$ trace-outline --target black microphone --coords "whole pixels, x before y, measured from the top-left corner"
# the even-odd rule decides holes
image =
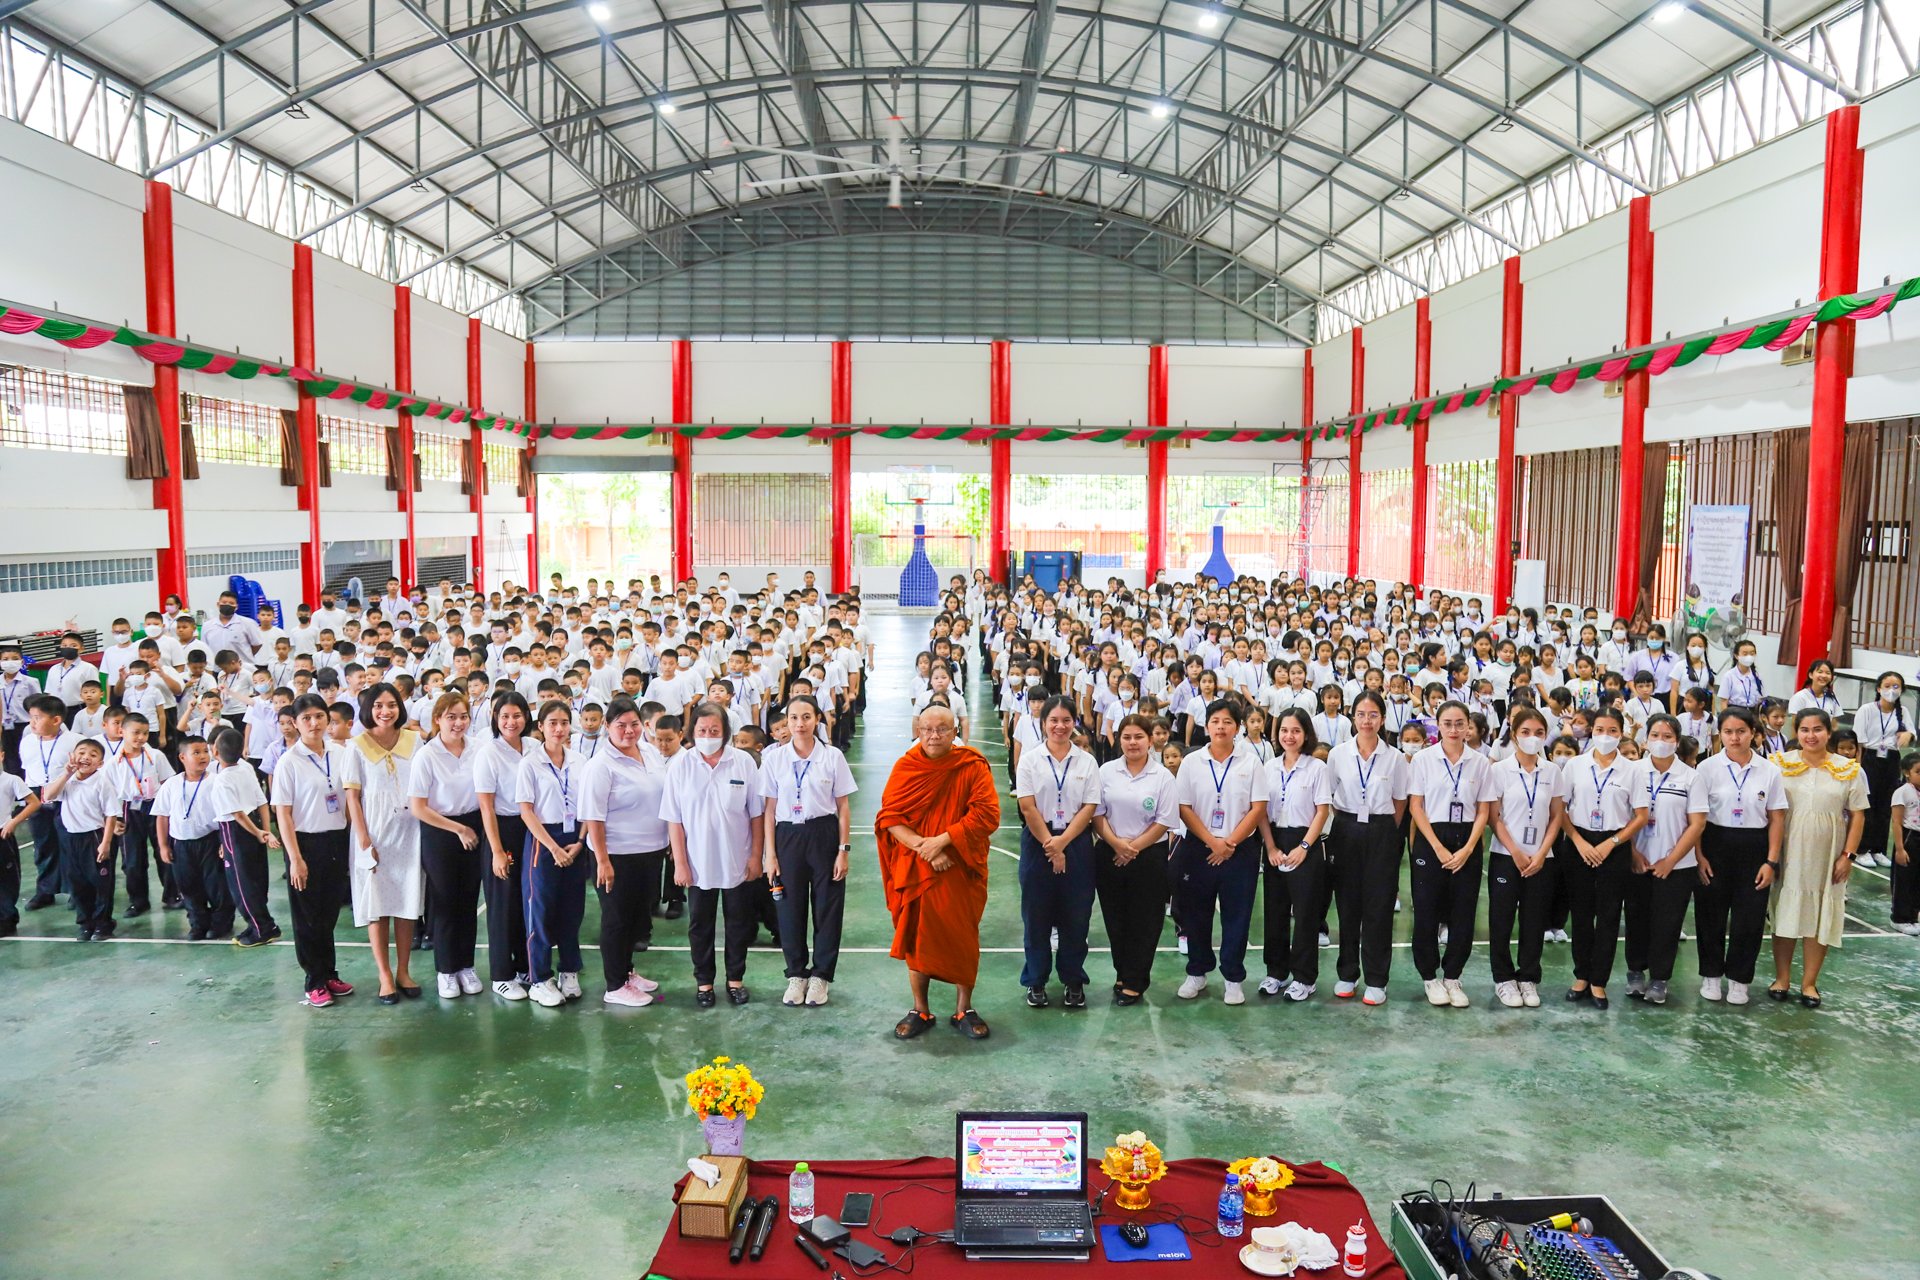
[[[753,1197],[747,1197],[743,1201],[738,1213],[729,1241],[729,1261],[734,1264],[740,1261],[746,1249],[749,1230],[758,1203]]]
[[[755,1214],[750,1236],[749,1259],[758,1262],[763,1255],[780,1208],[779,1197],[770,1195],[761,1201]]]
[[[825,1271],[829,1269],[829,1264],[826,1257],[804,1232],[797,1232],[795,1238],[795,1242],[816,1266],[820,1270]]]

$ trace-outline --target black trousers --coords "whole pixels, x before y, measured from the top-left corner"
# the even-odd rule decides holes
[[[1458,871],[1449,872],[1440,862],[1438,853],[1415,828],[1410,881],[1414,907],[1412,950],[1416,969],[1425,981],[1438,976],[1458,980],[1471,955],[1484,857],[1477,847]],[[1472,833],[1472,823],[1431,823],[1436,836],[1450,850],[1460,848]],[[1438,929],[1444,924],[1450,931],[1443,958],[1438,940]]]
[[[655,902],[661,906],[684,905],[687,899],[686,889],[675,882],[672,861],[670,857],[664,859],[657,871],[658,880]]]
[[[344,830],[296,834],[307,873],[306,888],[293,888],[288,857],[290,912],[293,924],[296,958],[303,972],[303,991],[312,991],[339,977],[336,963],[335,932],[342,907],[350,900],[348,831]]]
[[[209,937],[222,937],[231,933],[235,916],[234,904],[228,893],[219,831],[215,830],[202,837],[185,840],[171,839],[173,884],[185,907],[190,928],[202,932]]]
[[[1335,811],[1330,842],[1334,854],[1339,938],[1336,971],[1341,982],[1359,982],[1364,975],[1365,986],[1386,987],[1392,956],[1393,905],[1398,891],[1403,846],[1400,828],[1389,815],[1374,814],[1363,824],[1351,814]]]
[[[1904,867],[1897,863],[1889,869],[1892,895],[1891,920],[1896,924],[1920,922],[1920,830],[1904,829],[1900,834],[1909,861]],[[4,896],[4,885],[0,885],[0,896]],[[17,861],[16,857],[15,883],[17,888]],[[4,910],[4,903],[0,903],[0,910]]]
[[[1489,931],[1489,960],[1494,982],[1528,982],[1536,985],[1541,981],[1544,935],[1560,878],[1555,864],[1559,858],[1550,859],[1531,877],[1521,877],[1511,855],[1497,851],[1488,856],[1487,888]],[[1513,945],[1516,922],[1519,934],[1517,965]]]
[[[1750,985],[1763,941],[1769,904],[1769,889],[1755,887],[1754,882],[1767,857],[1768,832],[1766,828],[1728,828],[1709,822],[1702,836],[1701,853],[1709,865],[1711,879],[1697,888],[1695,912],[1700,975],[1704,978],[1721,978]]]
[[[594,878],[600,907],[599,944],[605,982],[609,992],[624,985],[633,969],[632,958],[635,949],[646,947],[651,932],[651,910],[655,899],[659,862],[668,855],[666,849],[631,853],[610,853],[609,860],[613,868],[613,889],[599,888],[597,870]]]
[[[1904,751],[1890,748],[1885,758],[1873,750],[1863,751],[1860,761],[1868,783],[1869,799],[1860,851],[1878,854],[1890,850],[1888,838],[1892,796],[1902,783],[1900,762]]]
[[[5,727],[0,733],[0,766],[7,772],[20,776],[23,772],[20,744],[26,728],[24,724]]]
[[[421,861],[426,881],[426,909],[437,974],[454,974],[474,967],[482,877],[490,876],[491,858],[478,809],[465,814],[450,815],[451,820],[474,832],[479,837],[473,849],[465,849],[457,835],[425,823],[419,825]]]
[[[833,868],[838,855],[839,831],[837,815],[825,815],[801,823],[781,822],[775,824],[774,841],[783,896],[777,903],[780,939],[785,961],[785,975],[790,978],[817,978],[832,982],[837,968],[845,906],[845,883],[833,879]],[[811,959],[807,942],[809,921],[814,932]]]
[[[1651,981],[1670,982],[1679,949],[1681,933],[1688,908],[1699,888],[1697,867],[1675,868],[1664,880],[1651,875],[1634,878],[1649,880],[1646,890],[1648,903],[1647,946],[1645,969]],[[1632,966],[1632,943],[1629,939],[1629,965]]]
[[[59,820],[61,806],[58,801],[40,806],[28,819],[26,825],[33,841],[36,873],[35,896],[50,897],[67,891],[64,872],[63,833]]]
[[[245,921],[243,934],[265,939],[279,930],[268,903],[268,864],[265,845],[237,823],[229,821],[220,824],[221,857],[228,898],[237,914],[236,919]]]
[[[1609,983],[1617,955],[1626,882],[1631,873],[1631,850],[1624,844],[1616,845],[1599,867],[1589,866],[1565,836],[1557,842],[1554,860],[1567,886],[1574,978],[1604,989]],[[1615,833],[1575,828],[1589,844],[1599,844]]]
[[[1628,874],[1622,884],[1624,930],[1624,953],[1628,973],[1646,973],[1649,967],[1652,943],[1653,884],[1655,880],[1650,871],[1643,873],[1634,871],[1630,853]]]
[[[1287,872],[1262,859],[1262,876],[1264,887],[1263,956],[1267,976],[1282,980],[1291,979],[1311,987],[1317,983],[1319,968],[1318,932],[1324,908],[1323,888],[1329,876],[1323,843],[1315,842],[1297,867]],[[1284,855],[1304,843],[1306,828],[1274,827],[1275,842]]]
[[[529,972],[525,901],[525,859],[523,855],[526,833],[523,820],[518,815],[496,815],[503,848],[508,851],[511,860],[505,878],[493,874],[492,852],[487,850],[483,876],[484,895],[486,899],[490,981],[527,980]]]
[[[1023,988],[1044,987],[1055,970],[1065,986],[1084,986],[1089,980],[1085,965],[1096,884],[1092,834],[1085,830],[1065,847],[1065,870],[1057,874],[1040,845],[1023,823],[1018,871],[1024,958],[1020,981]],[[1050,935],[1058,930],[1057,952]]]
[[[112,932],[115,927],[113,914],[115,871],[110,855],[102,860],[97,854],[103,831],[69,832],[63,828],[60,834],[65,876],[68,886],[69,904],[73,908],[78,926],[91,932]]]
[[[690,952],[697,986],[711,986],[715,980],[715,946],[717,917],[724,915],[726,979],[730,982],[744,982],[748,949],[755,929],[754,881],[747,881],[739,885],[722,889],[703,889],[696,886],[687,889]]]
[[[21,866],[17,835],[0,836],[0,926],[16,927],[19,920],[18,902],[21,885]]]
[[[129,906],[145,910],[151,907],[149,865],[157,848],[157,837],[150,805],[129,803],[124,808],[125,827],[119,839],[121,871],[125,879]],[[166,864],[162,863],[162,898],[174,897],[166,868]]]
[[[1095,885],[1115,975],[1115,987],[1138,993],[1148,990],[1155,955],[1165,922],[1169,891],[1167,842],[1163,840],[1144,849],[1124,865],[1116,865],[1112,848],[1097,840],[1095,847]]]

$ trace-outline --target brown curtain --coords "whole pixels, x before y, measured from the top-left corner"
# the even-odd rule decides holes
[[[519,453],[518,464],[517,495],[522,498],[528,497],[533,488],[532,453],[531,449],[521,449]]]
[[[477,491],[474,451],[469,441],[462,441],[459,449],[460,465],[460,493],[464,496],[472,497]]]
[[[331,487],[331,447],[329,443],[322,441],[317,445],[318,464],[317,469],[318,477],[317,481],[319,488]]]
[[[1878,423],[1851,424],[1846,429],[1838,527],[1836,533],[1838,554],[1835,570],[1835,603],[1832,629],[1827,656],[1837,669],[1851,664],[1854,604],[1865,547],[1869,508],[1873,503],[1880,434]]]
[[[1652,597],[1664,548],[1666,484],[1669,454],[1669,447],[1666,442],[1644,445],[1641,500],[1640,555],[1634,622],[1636,629],[1644,629],[1652,621]]]
[[[181,475],[183,480],[199,480],[200,476],[194,423],[183,411],[181,419]]]
[[[423,470],[420,453],[416,449],[412,461],[412,487],[415,493],[423,491]]]
[[[1776,432],[1773,466],[1773,510],[1776,530],[1775,545],[1785,604],[1776,661],[1783,666],[1798,668],[1798,628],[1802,601],[1806,514],[1808,501],[1809,428],[1793,428]]]
[[[168,471],[156,398],[152,388],[129,386],[124,389],[128,447],[126,471],[129,480],[151,480],[167,477]]]
[[[394,425],[384,428],[384,437],[386,464],[385,489],[390,492],[400,492],[405,466],[405,457],[402,447],[401,434],[398,426]]]
[[[284,409],[280,411],[281,427],[280,437],[281,447],[280,485],[288,487],[298,487],[304,483],[303,460],[299,442],[298,417],[296,410]]]

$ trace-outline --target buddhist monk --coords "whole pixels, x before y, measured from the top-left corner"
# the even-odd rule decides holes
[[[918,1036],[934,1024],[928,1001],[930,981],[940,980],[956,987],[956,1009],[948,1024],[975,1040],[987,1039],[989,1028],[969,1004],[980,959],[979,926],[987,899],[989,838],[1000,822],[1000,803],[991,766],[976,749],[954,745],[957,725],[951,709],[931,704],[919,717],[919,740],[896,763],[885,787],[876,821],[876,838],[888,905],[896,929],[890,955],[907,963],[914,1006],[893,1030],[901,1040]]]

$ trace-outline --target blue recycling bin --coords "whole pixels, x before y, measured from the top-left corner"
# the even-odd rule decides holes
[[[1072,551],[1033,551],[1026,554],[1023,567],[1023,574],[1032,576],[1037,586],[1049,595],[1057,592],[1066,579],[1080,577],[1080,553]]]

